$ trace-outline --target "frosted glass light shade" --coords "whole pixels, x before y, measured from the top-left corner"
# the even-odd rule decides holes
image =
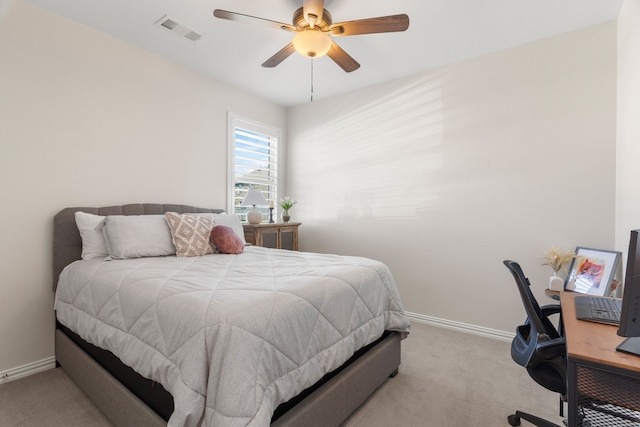
[[[331,39],[329,35],[321,31],[313,29],[308,29],[296,34],[293,38],[293,45],[295,49],[300,55],[313,58],[325,55],[329,50],[331,46]]]

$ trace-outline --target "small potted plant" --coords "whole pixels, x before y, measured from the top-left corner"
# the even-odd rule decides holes
[[[297,203],[297,201],[288,196],[285,197],[279,200],[279,206],[283,209],[282,216],[282,221],[285,223],[289,222],[290,218],[289,210]]]

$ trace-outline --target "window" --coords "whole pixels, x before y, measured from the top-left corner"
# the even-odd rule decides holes
[[[229,206],[229,212],[239,214],[243,220],[246,220],[246,213],[252,207],[244,207],[240,205],[249,189],[259,189],[268,201],[278,201],[279,178],[278,167],[279,155],[278,146],[280,139],[281,130],[276,128],[250,121],[230,114],[229,119],[229,180],[230,186],[228,190],[230,195]],[[263,214],[263,219],[268,219],[268,206],[256,206]]]

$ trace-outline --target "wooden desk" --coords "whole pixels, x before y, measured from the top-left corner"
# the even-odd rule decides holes
[[[617,335],[617,327],[613,326],[578,320],[575,313],[575,297],[580,294],[563,291],[560,296],[567,348],[569,427],[624,426],[640,424],[640,399],[640,357],[630,355],[616,351],[615,347],[625,339]],[[584,412],[584,418],[580,416],[580,407]]]

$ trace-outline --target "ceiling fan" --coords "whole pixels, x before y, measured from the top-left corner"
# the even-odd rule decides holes
[[[303,5],[293,13],[292,25],[249,15],[218,9],[214,10],[213,15],[218,18],[241,22],[256,23],[278,29],[296,33],[290,43],[262,64],[263,67],[275,67],[296,51],[304,56],[313,58],[322,56],[326,54],[346,72],[351,72],[359,68],[360,64],[334,42],[330,36],[345,36],[366,34],[405,31],[409,25],[409,18],[406,14],[402,14],[333,23],[331,15],[324,7],[324,0],[303,0]]]

